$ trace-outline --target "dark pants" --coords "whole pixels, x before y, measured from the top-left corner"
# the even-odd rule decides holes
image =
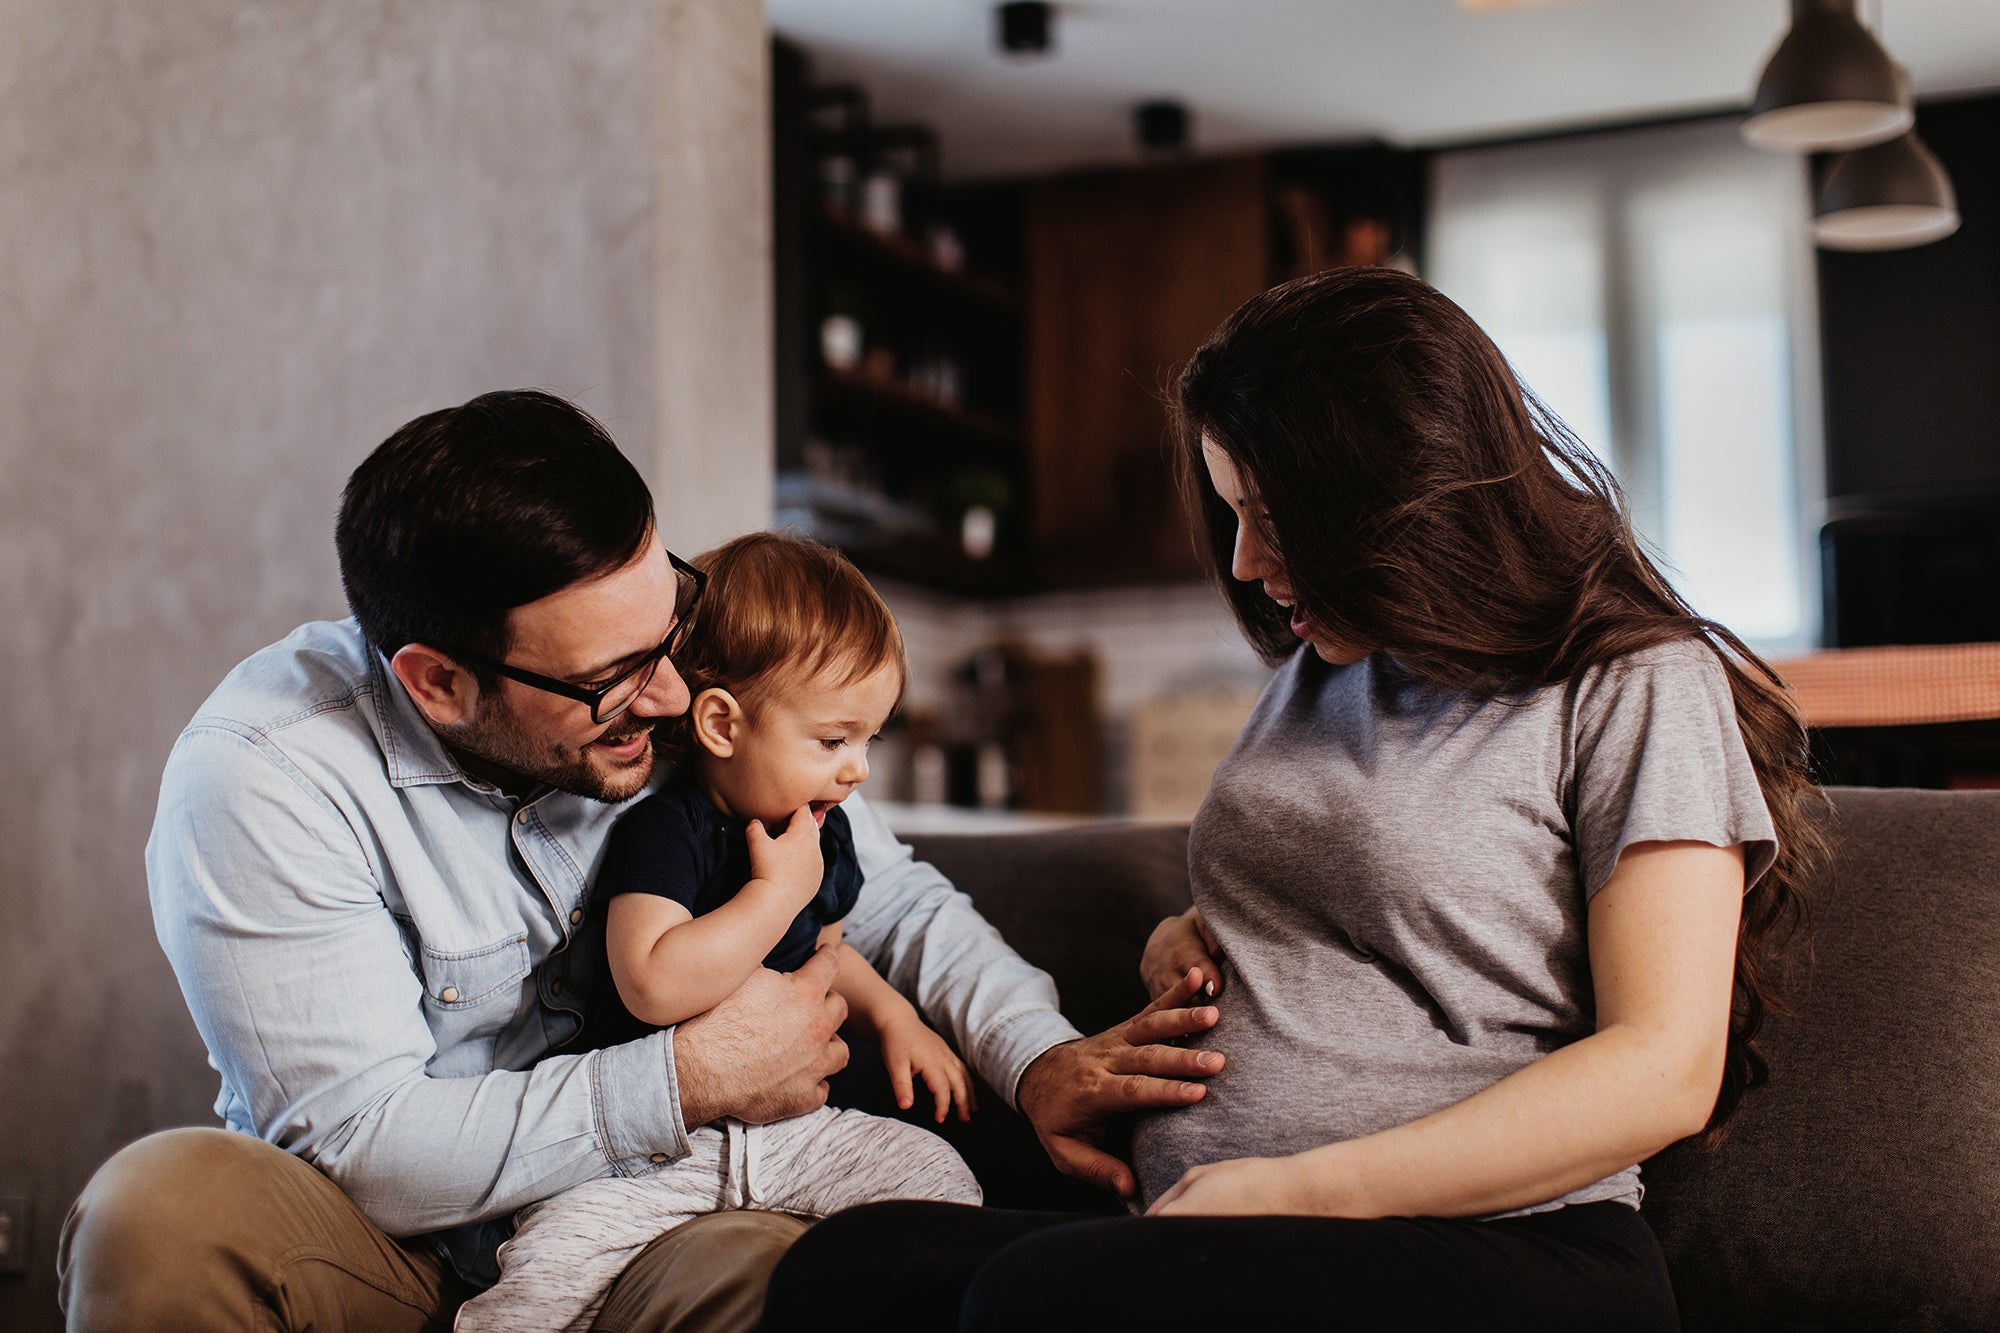
[[[773,1274],[765,1312],[764,1333],[798,1330],[1018,1330],[1041,1333],[1073,1327],[1220,1330],[1243,1328],[1370,1330],[1611,1330],[1674,1333],[1679,1321],[1660,1250],[1648,1225],[1623,1204],[1601,1203],[1494,1221],[1406,1219],[1088,1217],[909,1202],[855,1208],[816,1225],[792,1247]]]

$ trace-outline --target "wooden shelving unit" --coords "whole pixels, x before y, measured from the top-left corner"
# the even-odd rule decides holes
[[[1022,233],[1019,191],[950,190],[922,174],[897,176],[901,218],[864,220],[858,186],[869,174],[889,171],[896,154],[876,145],[924,143],[925,132],[914,127],[870,128],[859,89],[836,90],[834,99],[849,121],[833,131],[814,117],[828,103],[797,52],[780,41],[774,56],[774,187],[778,284],[778,425],[779,517],[838,545],[868,571],[965,596],[1006,595],[1032,588],[1030,489],[1024,433],[1025,304],[1020,292]],[[966,549],[965,514],[977,506],[993,513],[991,550]],[[838,336],[828,333],[829,320],[844,322]]]

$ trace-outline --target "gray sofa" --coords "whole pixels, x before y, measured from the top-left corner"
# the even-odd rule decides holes
[[[2000,1330],[2000,793],[1851,789],[1833,791],[1838,849],[1833,873],[1817,897],[1812,981],[1798,1012],[1768,1027],[1772,1082],[1748,1098],[1728,1140],[1717,1152],[1677,1145],[1647,1164],[1645,1210],[1667,1253],[1687,1330]],[[1023,953],[1056,976],[1067,1012],[1087,1031],[1111,1025],[1143,1005],[1135,960],[1152,925],[1188,904],[1184,826],[1108,825],[1033,834],[934,835],[915,840],[918,852],[950,875]]]

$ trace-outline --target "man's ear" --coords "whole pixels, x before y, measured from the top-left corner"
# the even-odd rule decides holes
[[[745,711],[737,700],[727,691],[719,687],[709,687],[696,696],[688,710],[690,732],[697,743],[712,757],[726,759],[733,756],[740,729],[745,719]]]
[[[477,683],[469,671],[443,652],[422,644],[412,643],[401,647],[390,660],[391,670],[433,726],[448,727],[465,720],[476,708],[479,692]]]

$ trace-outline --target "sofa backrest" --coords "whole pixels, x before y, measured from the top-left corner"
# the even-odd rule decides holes
[[[2000,1328],[2000,792],[1946,792],[1834,788],[1836,850],[1833,872],[1814,905],[1812,975],[1797,1013],[1772,1019],[1764,1043],[1772,1080],[1748,1096],[1719,1151],[1679,1144],[1646,1165],[1645,1214],[1662,1237],[1688,1329],[1797,1328],[1964,1330]]]
[[[1764,1040],[1772,1081],[1751,1094],[1719,1151],[1679,1144],[1645,1165],[1645,1213],[1661,1237],[1688,1329],[2000,1329],[2000,793],[1834,789],[1837,849],[1832,875],[1816,896],[1811,981],[1797,1013],[1772,1019]],[[1127,1017],[1145,1002],[1135,963],[1151,926],[1188,903],[1184,826],[1110,825],[1049,833],[933,836],[916,842],[1029,959],[1053,973],[1073,1022],[1093,1032]]]
[[[1148,1001],[1137,971],[1140,952],[1150,931],[1164,917],[1185,910],[1190,902],[1186,863],[1187,825],[1178,823],[1093,825],[1035,833],[953,834],[910,839],[919,856],[933,863],[974,900],[980,911],[1024,957],[1051,973],[1057,984],[1065,1013],[1083,1032],[1096,1032],[1132,1016]]]

